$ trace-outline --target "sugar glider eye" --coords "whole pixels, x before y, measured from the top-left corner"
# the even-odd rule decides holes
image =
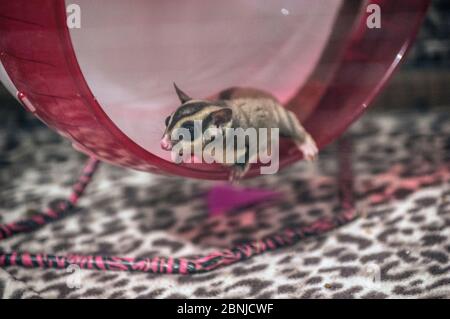
[[[194,136],[194,122],[192,121],[188,121],[184,123],[180,126],[183,128],[189,130],[191,136],[191,140]]]
[[[165,122],[166,128],[169,124],[171,116],[168,116],[165,120]]]

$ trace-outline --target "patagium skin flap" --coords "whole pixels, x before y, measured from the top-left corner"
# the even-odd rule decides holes
[[[300,123],[296,116],[290,111],[286,109],[270,94],[261,90],[250,88],[242,88],[236,87],[225,90],[220,93],[217,100],[207,100],[193,99],[174,84],[175,90],[181,103],[179,107],[165,119],[165,130],[161,140],[161,147],[169,152],[177,143],[188,143],[190,148],[194,149],[196,145],[203,149],[207,144],[207,138],[193,138],[194,123],[200,121],[203,132],[210,128],[218,129],[223,131],[227,128],[241,128],[245,130],[249,128],[265,128],[269,131],[274,128],[278,128],[280,136],[291,139],[303,154],[306,160],[311,161],[316,158],[318,151],[316,144]],[[240,161],[232,163],[223,163],[230,168],[229,180],[233,181],[241,178],[248,172],[250,164],[258,160],[258,150],[252,152],[246,143],[242,146],[236,145],[234,151],[236,156],[234,158],[244,158]],[[193,135],[191,139],[174,140],[172,132],[180,128],[188,130]]]

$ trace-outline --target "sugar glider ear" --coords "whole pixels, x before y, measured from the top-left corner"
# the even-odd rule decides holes
[[[232,112],[231,108],[227,107],[225,107],[215,111],[210,114],[211,118],[211,122],[215,124],[216,125],[221,125],[231,121],[232,117]]]
[[[180,89],[178,87],[175,82],[173,84],[176,92],[178,96],[181,103],[183,104],[190,100],[192,100],[192,98],[190,97]]]

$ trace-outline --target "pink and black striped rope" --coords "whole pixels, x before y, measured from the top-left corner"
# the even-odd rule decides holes
[[[0,253],[0,267],[17,266],[32,268],[46,268],[65,269],[71,265],[78,265],[81,269],[127,271],[135,271],[159,274],[192,274],[208,272],[224,266],[230,265],[263,253],[292,245],[307,237],[316,236],[330,231],[355,219],[356,215],[353,202],[351,164],[351,143],[345,139],[339,144],[339,192],[341,201],[342,213],[334,218],[319,220],[308,226],[284,229],[281,233],[228,249],[212,252],[206,255],[193,258],[176,258],[170,257],[136,258],[113,257],[89,255],[90,256],[76,255],[59,256],[44,254],[34,254],[17,252],[5,253]],[[53,208],[48,208],[46,212],[37,214],[29,219],[5,225],[0,225],[0,240],[7,238],[20,233],[33,231],[53,221],[58,220],[74,212],[74,207],[90,181],[98,166],[98,160],[90,158],[87,163],[68,200],[62,201]]]
[[[60,200],[53,203],[43,212],[37,213],[28,219],[18,221],[8,224],[0,225],[0,240],[4,240],[17,234],[31,232],[54,221],[61,219],[70,214],[75,212],[74,208],[80,198],[83,194],[99,164],[98,160],[90,158],[83,169],[76,183],[73,185],[72,192],[67,200]]]
[[[339,217],[334,219],[317,221],[308,227],[285,229],[282,233],[249,243],[220,251],[212,252],[206,256],[202,256],[195,258],[179,258],[165,257],[143,258],[132,258],[76,255],[60,256],[41,254],[17,253],[18,252],[0,254],[0,266],[15,266],[65,269],[70,265],[78,265],[81,269],[104,270],[127,271],[136,271],[163,274],[193,274],[206,272],[247,259],[265,252],[288,246],[294,244],[300,240],[307,237],[320,234],[329,231],[354,219],[354,214],[344,214]]]

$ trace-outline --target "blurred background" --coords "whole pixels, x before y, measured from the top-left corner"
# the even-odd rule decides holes
[[[445,0],[433,0],[429,10],[426,19],[423,24],[420,32],[412,49],[407,56],[404,63],[391,80],[386,88],[373,104],[373,110],[389,108],[403,108],[423,110],[436,107],[440,108],[449,106],[450,102],[450,90],[449,90],[450,78],[450,2]]]

